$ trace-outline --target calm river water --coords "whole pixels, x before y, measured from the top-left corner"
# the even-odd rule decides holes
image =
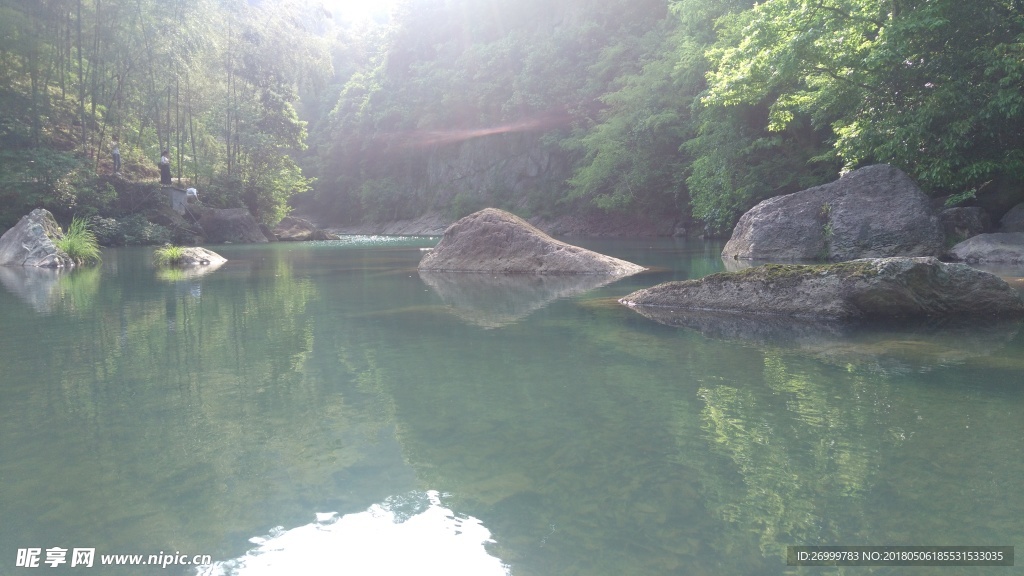
[[[663,326],[614,302],[636,288],[721,271],[720,245],[667,240],[573,242],[660,270],[597,287],[560,279],[496,278],[486,275],[418,275],[414,266],[436,239],[351,237],[339,242],[214,247],[230,262],[202,276],[156,272],[147,249],[107,250],[102,268],[61,275],[0,268],[0,574],[470,574],[559,575],[956,574],[1004,574],[1009,568],[788,568],[785,547],[796,545],[1024,545],[1024,335],[1018,323],[969,330],[950,326],[872,331],[708,321],[688,327]],[[173,555],[170,567],[115,567],[111,555]],[[76,548],[95,551],[93,568],[70,567]],[[216,563],[198,568],[181,564],[203,554]],[[39,569],[25,570],[32,548],[39,548]]]

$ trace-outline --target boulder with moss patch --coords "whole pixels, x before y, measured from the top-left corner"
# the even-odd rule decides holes
[[[643,271],[644,267],[556,240],[513,214],[493,208],[488,208],[460,219],[447,228],[442,239],[434,249],[426,254],[419,264],[419,270],[440,271],[540,274],[596,274],[623,277]]]
[[[771,314],[800,317],[846,320],[879,320],[957,316],[992,317],[1024,316],[1024,304],[1017,292],[997,276],[960,264],[944,263],[932,257],[863,259],[824,265],[789,265],[769,264],[737,272],[718,273],[700,279],[666,283],[630,294],[619,301],[631,307],[656,308],[659,314],[685,314],[689,311],[716,311],[740,314]]]

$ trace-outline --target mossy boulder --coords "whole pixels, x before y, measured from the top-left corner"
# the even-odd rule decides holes
[[[999,277],[961,264],[944,263],[932,257],[863,259],[824,265],[769,264],[740,271],[714,274],[700,279],[666,283],[632,293],[619,301],[631,307],[658,308],[657,314],[685,314],[689,311],[713,311],[751,315],[769,314],[809,318],[874,321],[905,318],[962,317],[1024,317],[1024,303],[1018,293]]]
[[[556,240],[517,216],[495,208],[487,208],[460,219],[447,228],[442,239],[433,250],[427,253],[418,266],[419,270],[433,271],[538,274],[595,274],[623,277],[643,271],[644,267]]]

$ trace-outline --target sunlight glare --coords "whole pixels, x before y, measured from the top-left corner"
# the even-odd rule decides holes
[[[322,0],[323,7],[336,19],[352,21],[371,20],[380,20],[385,19],[393,7],[400,0]]]

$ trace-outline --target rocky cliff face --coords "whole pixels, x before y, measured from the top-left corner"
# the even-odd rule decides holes
[[[515,126],[494,126],[485,129],[499,132],[469,138],[455,143],[433,146],[425,156],[424,179],[410,182],[416,189],[416,196],[426,201],[428,208],[448,210],[455,218],[483,207],[498,204],[515,209],[523,209],[541,194],[553,197],[570,174],[569,164],[559,150],[552,150],[540,141],[541,131],[523,131]],[[465,137],[455,133],[450,137]]]

